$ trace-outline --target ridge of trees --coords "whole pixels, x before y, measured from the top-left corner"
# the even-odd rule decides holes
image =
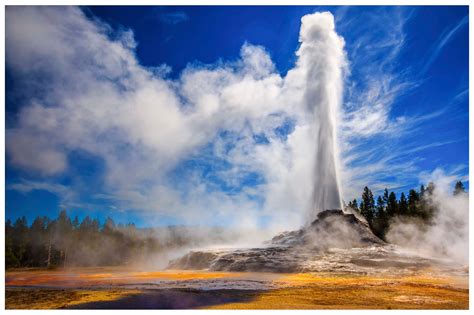
[[[421,184],[419,191],[412,189],[408,193],[408,198],[403,191],[398,200],[395,192],[389,192],[386,187],[383,194],[375,198],[371,190],[366,186],[362,192],[360,204],[359,205],[356,199],[348,203],[348,206],[361,214],[366,220],[374,234],[386,241],[386,234],[390,225],[390,221],[395,217],[418,218],[428,224],[432,224],[433,219],[437,209],[435,205],[431,202],[431,198],[435,189],[434,183],[430,182],[426,188]],[[457,181],[454,188],[453,195],[456,196],[460,194],[466,193],[464,185],[461,181]]]
[[[80,223],[78,218],[70,219],[64,209],[56,219],[52,220],[47,217],[37,217],[29,227],[25,216],[18,218],[13,224],[10,220],[6,220],[5,231],[5,260],[6,268],[19,267],[46,267],[120,265],[137,262],[141,259],[147,259],[154,253],[186,244],[191,242],[190,236],[176,231],[174,227],[167,227],[166,232],[169,237],[160,239],[155,235],[153,229],[138,229],[133,223],[125,225],[120,224],[116,225],[111,218],[107,218],[102,226],[97,219],[92,219],[87,215]]]

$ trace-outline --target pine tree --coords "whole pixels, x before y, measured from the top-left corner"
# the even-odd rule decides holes
[[[398,214],[398,205],[396,195],[394,192],[390,192],[387,203],[386,211],[388,216],[391,217],[392,217]]]
[[[377,216],[379,216],[379,214],[385,211],[384,206],[385,203],[381,196],[378,196],[377,200],[377,204],[376,208],[377,212]]]
[[[454,196],[458,196],[457,195],[465,193],[465,188],[462,182],[461,181],[457,181],[455,185],[455,186],[453,194]]]
[[[74,230],[78,229],[79,225],[79,220],[77,216],[76,215],[73,221],[72,220],[72,225]]]
[[[373,233],[382,239],[385,239],[385,234],[388,227],[389,226],[388,221],[388,217],[385,208],[385,202],[381,196],[380,195],[377,199],[377,205],[376,207],[377,211],[376,216],[371,226]]]
[[[68,256],[69,252],[73,245],[72,243],[72,239],[73,225],[65,210],[62,210],[59,215],[56,221],[55,242],[60,252],[60,259],[63,266],[66,266]]]
[[[29,240],[28,238],[29,230],[26,217],[22,216],[16,220],[13,226],[13,251],[14,255],[18,260],[21,265],[26,266],[28,260],[29,248]]]
[[[356,199],[355,199],[351,202],[349,202],[349,207],[356,211],[359,211],[358,204]]]
[[[389,193],[387,188],[384,189],[383,199],[384,205],[387,205],[388,203],[389,197]]]
[[[425,192],[425,188],[423,184],[422,184],[420,188],[420,194],[419,192],[420,199],[424,197]]]
[[[434,205],[432,201],[432,197],[436,188],[433,182],[430,182],[424,191],[422,201],[421,199],[422,208],[421,217],[426,221],[430,222],[434,217],[435,213],[437,210],[436,206]]]
[[[13,267],[17,267],[20,265],[20,261],[18,259],[15,254],[14,245],[14,229],[11,223],[11,219],[6,221],[5,230],[5,263],[7,268]]]
[[[81,234],[85,235],[91,231],[92,227],[92,221],[89,216],[86,216],[83,220],[79,226],[80,231],[81,229]]]
[[[408,201],[408,214],[414,216],[418,215],[418,210],[420,198],[418,193],[413,189],[412,188],[409,192]]]
[[[408,204],[404,193],[402,191],[400,199],[398,206],[398,211],[400,215],[407,215],[408,213]]]
[[[102,232],[109,233],[113,232],[115,229],[115,224],[112,218],[108,217],[107,217],[103,227]]]
[[[48,239],[46,231],[47,224],[49,220],[47,217],[37,217],[33,222],[30,228],[30,232],[31,256],[31,263],[35,266],[44,266],[47,259],[47,243]]]
[[[375,208],[375,204],[373,194],[371,190],[366,186],[365,188],[364,186],[364,191],[362,194],[362,198],[360,206],[360,211],[361,213],[366,219],[369,224],[371,223],[374,217]]]
[[[433,195],[435,188],[435,186],[433,182],[430,182],[425,190],[425,191],[424,195],[429,198]]]

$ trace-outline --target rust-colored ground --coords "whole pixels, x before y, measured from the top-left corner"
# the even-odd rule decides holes
[[[11,271],[6,272],[6,309],[101,308],[128,308],[132,309],[149,308],[195,308],[218,309],[468,309],[469,305],[468,276],[434,276],[431,272],[420,273],[410,276],[392,276],[388,275],[368,276],[324,273],[310,274],[275,274],[190,271],[180,271],[138,272],[121,268],[84,268],[77,269],[50,271],[45,270]],[[121,285],[131,284],[152,283],[156,280],[168,280],[181,282],[210,279],[217,281],[239,281],[239,279],[251,279],[264,280],[272,284],[272,289],[264,290],[224,290],[204,291],[192,289],[175,289],[159,290],[141,289],[139,285],[134,289],[125,288]]]
[[[122,298],[135,295],[142,293],[137,290],[125,290],[121,289],[117,290],[88,290],[66,289],[61,289],[9,288],[7,287],[5,295],[6,309],[56,309],[65,308],[87,303],[101,301],[113,301]]]
[[[180,270],[139,272],[125,268],[115,267],[109,267],[105,268],[72,268],[64,270],[15,270],[6,272],[6,286],[37,286],[60,287],[69,288],[85,286],[114,285],[141,283],[147,280],[174,280],[178,281],[210,279],[218,279],[228,277],[237,277],[241,275],[240,273],[213,272],[199,271],[184,271]]]
[[[469,295],[467,278],[461,277],[435,277],[423,275],[397,278],[384,276],[379,277],[346,275],[333,276],[326,274],[295,274],[286,276],[279,280],[283,283],[291,284],[291,286],[275,290],[266,291],[256,295],[252,301],[241,303],[230,303],[212,306],[211,309],[469,309]]]

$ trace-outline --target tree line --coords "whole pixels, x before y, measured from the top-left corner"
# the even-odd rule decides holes
[[[390,192],[385,188],[383,194],[375,199],[371,190],[366,186],[363,191],[361,196],[360,203],[355,199],[347,205],[361,214],[366,220],[374,234],[384,240],[389,227],[391,219],[395,217],[417,218],[428,224],[432,224],[437,209],[435,204],[431,203],[431,198],[435,189],[435,185],[431,182],[427,187],[421,185],[420,190],[411,189],[406,196],[403,191],[398,200],[395,192]],[[465,193],[465,187],[461,181],[457,181],[454,188],[453,195],[457,195]]]
[[[47,217],[37,217],[29,227],[26,217],[20,217],[13,224],[10,220],[6,220],[5,233],[5,262],[7,268],[18,267],[44,267],[122,265],[147,259],[155,253],[191,242],[190,236],[180,232],[172,227],[167,227],[166,233],[167,237],[159,240],[154,229],[137,229],[134,224],[116,225],[111,218],[107,218],[102,226],[97,219],[92,219],[87,216],[80,223],[76,216],[72,221],[65,211],[61,211],[58,217],[52,220]]]

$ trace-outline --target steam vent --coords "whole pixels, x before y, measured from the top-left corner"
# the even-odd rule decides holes
[[[306,227],[298,230],[280,233],[267,242],[266,247],[226,250],[215,250],[193,251],[178,259],[171,261],[168,268],[173,269],[204,269],[216,271],[249,271],[272,272],[305,272],[318,271],[365,272],[375,267],[382,268],[419,267],[430,263],[422,258],[415,259],[396,254],[391,245],[387,244],[372,233],[368,225],[353,214],[338,209],[334,210],[326,210],[318,214],[317,219]]]

